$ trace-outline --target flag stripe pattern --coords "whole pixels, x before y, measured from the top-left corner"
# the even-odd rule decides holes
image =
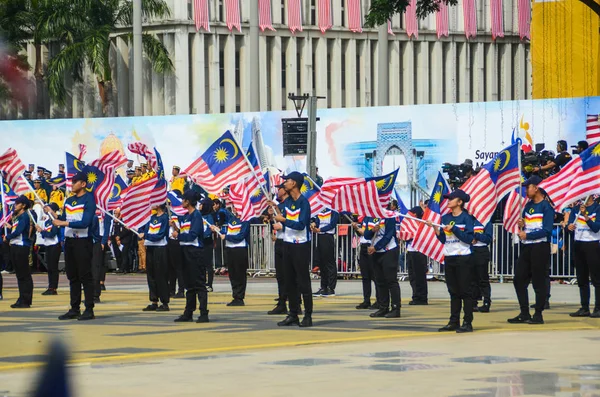
[[[561,171],[543,180],[538,186],[544,190],[548,196],[558,208],[561,204],[577,174],[581,167],[581,157],[576,157],[567,163],[567,165],[562,168]]]
[[[157,164],[157,159],[155,153],[149,149],[147,145],[141,142],[136,142],[128,144],[128,150],[135,154],[139,155],[143,157],[148,161],[148,165],[154,170],[157,170],[158,165]]]
[[[194,21],[197,32],[202,28],[206,31],[210,32],[209,17],[209,7],[208,0],[194,0]]]
[[[239,0],[225,0],[226,16],[226,23],[229,30],[232,31],[234,27],[241,33],[241,18],[240,5]]]
[[[417,220],[401,217],[400,218],[400,227],[399,238],[404,241],[408,241],[414,239],[417,233],[419,228],[420,222],[416,221]],[[409,211],[407,214],[408,215],[416,218],[416,215]]]
[[[586,139],[589,145],[592,145],[600,141],[600,124],[599,115],[587,115],[586,122]]]
[[[448,5],[443,1],[439,1],[439,9],[436,13],[436,30],[438,39],[443,36],[448,37],[449,35],[449,26]]]
[[[407,7],[405,11],[405,16],[406,32],[409,38],[410,37],[418,38],[418,30],[417,7],[417,0],[411,0]]]
[[[115,170],[120,167],[126,165],[127,159],[120,151],[115,150],[90,163],[90,166],[96,167],[104,174],[104,178],[98,185],[95,190],[96,205],[101,208],[107,210],[110,198],[115,181]]]
[[[301,1],[303,0],[288,0],[288,25],[291,32],[294,33],[298,31],[302,32],[303,30],[302,24]]]
[[[391,20],[388,20],[388,34],[393,35],[391,36],[395,36],[395,34],[394,34]]]
[[[519,35],[522,41],[525,38],[530,39],[531,12],[531,0],[518,0],[518,25]]]
[[[503,225],[505,230],[511,233],[516,234],[519,230],[518,225],[518,221],[522,215],[521,215],[526,203],[528,200],[522,196],[519,192],[520,188],[519,188],[510,192],[507,200],[505,205],[503,217]],[[523,191],[526,189],[522,187]]]
[[[339,212],[350,212],[354,214],[362,215],[377,218],[390,218],[396,215],[393,211],[389,211],[383,208],[379,199],[377,187],[374,180],[351,185],[345,185],[339,189],[333,200],[330,208]]]
[[[361,0],[347,0],[347,6],[348,24],[349,30],[353,32],[358,33],[362,32],[362,21],[361,4]]]
[[[249,179],[238,182],[237,184],[231,185],[229,192],[229,197],[241,220],[246,221],[258,216],[268,207],[267,199],[262,192],[259,187],[250,180]]]
[[[504,37],[504,25],[503,4],[503,0],[490,0],[491,22],[492,37],[494,40],[498,37]]]
[[[443,262],[444,258],[443,251],[444,246],[438,239],[433,228],[428,226],[424,223],[420,223],[419,228],[416,233],[412,244],[413,248],[431,258],[439,262]],[[441,224],[441,215],[438,213],[428,208],[425,209],[423,216],[423,220],[438,224]]]
[[[263,32],[268,29],[272,31],[276,31],[275,30],[272,25],[272,17],[271,0],[259,0],[259,27]]]
[[[84,157],[87,152],[87,146],[84,144],[79,144],[79,155],[78,159],[80,160]]]
[[[6,173],[6,181],[12,190],[18,195],[24,194],[32,190],[31,186],[21,177],[27,168],[20,159],[15,149],[9,148],[5,153],[0,156],[0,170]]]
[[[121,211],[122,217],[122,221],[131,229],[136,230],[148,222],[151,216],[151,208],[149,204],[148,197],[156,185],[158,178],[155,176],[137,185],[130,187],[123,199]]]
[[[318,25],[321,32],[324,33],[332,27],[331,3],[331,0],[318,0]]]
[[[476,5],[475,0],[463,0],[464,29],[467,39],[471,37],[476,37],[477,30],[476,9]]]

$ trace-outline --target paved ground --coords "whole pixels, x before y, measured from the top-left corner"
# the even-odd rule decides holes
[[[33,309],[16,311],[8,308],[17,296],[14,276],[5,276],[5,300],[0,302],[0,395],[23,396],[33,389],[32,380],[43,361],[49,340],[60,337],[71,349],[71,372],[76,396],[137,395],[251,395],[272,396],[295,395],[366,395],[370,393],[439,396],[514,396],[523,395],[600,396],[600,319],[571,319],[568,314],[578,308],[577,286],[553,285],[552,310],[545,313],[546,325],[540,326],[506,324],[506,319],[518,313],[511,284],[493,284],[494,302],[490,314],[476,314],[473,335],[439,334],[436,329],[447,322],[449,308],[444,283],[429,283],[431,305],[421,308],[404,305],[401,319],[370,319],[367,311],[358,311],[353,308],[360,300],[360,281],[340,281],[336,297],[316,300],[313,329],[279,329],[275,323],[281,318],[265,315],[273,305],[274,280],[254,279],[249,282],[247,306],[230,309],[224,305],[231,299],[226,278],[217,278],[215,292],[209,295],[211,324],[177,324],[171,321],[183,311],[184,300],[173,300],[170,313],[145,313],[140,310],[146,305],[145,281],[142,275],[109,276],[103,302],[96,310],[97,320],[90,322],[60,322],[55,318],[67,309],[68,291],[63,287],[55,297],[41,297],[42,288],[36,289]],[[44,275],[35,276],[35,285],[45,285]],[[407,297],[411,287],[402,283],[403,295]]]

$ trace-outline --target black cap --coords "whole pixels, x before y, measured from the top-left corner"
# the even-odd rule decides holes
[[[539,185],[542,181],[542,179],[540,176],[536,175],[532,175],[521,185],[526,187],[530,185],[535,185],[535,186]]]
[[[577,145],[573,146],[570,147],[574,148],[580,148],[582,151],[588,149],[589,145],[587,141],[583,140],[582,141],[578,141]]]
[[[470,201],[470,195],[469,195],[462,190],[458,189],[457,189],[448,194],[444,195],[444,198],[451,200],[456,198],[460,199],[463,203],[466,203]]]
[[[76,174],[70,180],[74,183],[78,181],[85,182],[87,183],[87,177],[85,174],[85,173],[80,172]]]
[[[31,202],[26,196],[22,195],[15,199],[14,204],[22,204],[26,206],[26,208],[30,208],[32,203]]]
[[[423,215],[423,210],[420,206],[416,206],[412,208],[409,211],[414,214],[417,218],[421,219]]]
[[[53,202],[54,203],[50,203],[48,206],[55,212],[59,211],[59,207],[58,204],[57,204]]]
[[[299,188],[303,185],[304,181],[304,177],[300,172],[294,171],[282,177],[284,178],[282,179],[286,180],[290,179],[296,182],[298,188]]]

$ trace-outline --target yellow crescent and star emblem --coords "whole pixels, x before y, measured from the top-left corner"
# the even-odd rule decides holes
[[[498,154],[494,162],[494,171],[501,171],[505,169],[508,165],[510,161],[511,158],[509,150],[504,150]],[[503,166],[502,164],[502,155],[505,154],[505,158]]]
[[[436,189],[435,193],[433,194],[433,198],[434,202],[439,203],[440,203],[442,199],[442,195],[443,187],[444,189],[443,183],[439,182],[438,181],[437,186],[439,186],[439,189]]]
[[[234,221],[233,220],[232,225],[236,225],[237,223],[238,222]]]
[[[8,183],[4,182],[4,191],[5,193],[10,191],[10,187],[9,187]]]
[[[291,209],[294,210],[295,210],[295,205],[292,205]]]
[[[455,226],[455,222],[453,221],[451,221],[448,225],[448,226],[453,227]]]
[[[223,145],[216,149],[214,156],[216,161],[220,163],[226,161],[230,159],[228,150]],[[220,141],[219,144],[229,143],[233,150],[233,156],[230,158],[234,158],[238,156],[239,152],[237,145],[232,139],[226,138]]]
[[[533,214],[535,212],[534,209],[535,208],[530,208],[528,212],[530,213],[528,214]]]
[[[80,160],[76,159],[75,158],[74,163],[73,161],[74,167],[77,171],[81,171],[84,165],[83,164]]]
[[[76,206],[77,205],[77,201],[73,201],[72,204],[72,206]]]
[[[391,175],[390,177],[382,179],[376,182],[376,185],[379,191],[386,191],[391,186],[393,178]]]
[[[119,184],[115,183],[114,186],[115,189],[116,187],[116,192],[112,191],[111,194],[110,198],[114,198],[120,196],[120,195],[122,191],[121,186]],[[112,193],[114,192],[114,194]]]
[[[594,146],[591,152],[592,156],[600,156],[600,144],[598,144]]]

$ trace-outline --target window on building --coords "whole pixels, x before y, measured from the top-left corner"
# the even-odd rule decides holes
[[[237,50],[236,49],[235,56],[235,86],[239,88],[240,86],[240,52]]]
[[[300,51],[298,51],[296,57],[296,65],[297,69],[296,73],[297,75],[296,77],[297,87],[290,87],[290,89],[293,88],[295,93],[298,88],[299,87],[301,87],[301,64],[302,66],[301,59],[301,55]],[[298,94],[300,94],[299,91]]]
[[[360,73],[361,67],[361,62],[360,64],[361,59],[359,53],[358,52],[357,50],[356,60],[356,87],[358,91],[360,90],[361,86],[361,77]],[[358,42],[357,44],[357,49],[358,51],[359,46],[360,46]]]
[[[316,0],[311,0],[310,15],[310,24],[312,25],[316,25],[316,8],[315,4]]]
[[[345,20],[346,22],[345,13],[345,4],[347,0],[339,0],[341,3],[340,7],[341,11],[341,26],[346,26]],[[334,7],[333,9],[335,9]]]
[[[342,54],[343,54],[341,58],[341,89],[344,90],[346,89],[346,58],[344,54],[346,54],[346,45],[342,45],[342,50],[343,48]]]
[[[331,59],[330,50],[328,47],[327,62],[326,66],[327,68],[327,88],[328,90],[331,89]]]
[[[287,79],[286,71],[287,63],[285,50],[281,54],[281,86],[284,90],[286,87],[286,77]],[[282,45],[283,49],[284,48],[286,46]]]
[[[219,51],[219,73],[220,87],[224,87],[225,72],[224,69],[224,51]]]
[[[223,0],[218,0],[218,4],[217,5],[218,9],[219,21],[225,21],[224,14],[225,16],[224,4]]]
[[[313,41],[312,54],[312,79],[312,87],[313,91],[316,90],[316,58],[314,42]]]
[[[283,24],[284,23],[286,22],[285,8],[285,4],[286,0],[275,0],[280,2],[281,20]]]

